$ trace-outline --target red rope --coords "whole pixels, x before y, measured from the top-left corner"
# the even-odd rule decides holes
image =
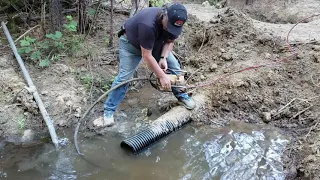
[[[212,85],[218,81],[222,79],[226,78],[232,75],[243,72],[269,66],[269,65],[280,64],[280,63],[289,60],[286,58],[282,58],[284,59],[277,60],[273,60],[273,62],[265,64],[260,65],[256,65],[252,66],[227,74],[221,75],[217,78],[211,81],[200,83],[186,87],[189,88],[204,87]],[[291,52],[291,57],[294,58],[297,54],[294,50],[289,41],[289,36],[292,30],[299,24],[304,21],[317,16],[320,16],[320,14],[316,14],[305,18],[296,23],[289,31],[287,34],[286,39],[286,43],[290,52]]]

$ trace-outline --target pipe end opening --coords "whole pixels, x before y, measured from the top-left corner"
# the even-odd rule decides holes
[[[122,141],[120,145],[121,148],[127,153],[131,153],[136,154],[136,153],[133,147],[128,144],[124,141]]]

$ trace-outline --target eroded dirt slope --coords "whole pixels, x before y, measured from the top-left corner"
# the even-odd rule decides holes
[[[290,38],[293,49],[289,49],[285,41],[286,34],[295,24],[274,24],[257,21],[237,10],[225,8],[217,10],[210,15],[201,13],[201,6],[195,7],[189,4],[189,12],[193,15],[193,10],[198,9],[195,13],[199,17],[206,16],[203,21],[195,19],[188,24],[184,41],[190,43],[181,43],[186,51],[177,48],[176,52],[186,55],[185,67],[197,72],[192,80],[201,84],[201,81],[211,82],[216,78],[227,75],[213,86],[207,87],[206,92],[212,99],[210,111],[202,118],[201,124],[221,125],[234,120],[245,121],[251,123],[268,124],[278,127],[291,139],[291,143],[287,148],[283,159],[285,164],[288,179],[315,179],[319,177],[318,169],[319,153],[316,149],[318,142],[317,138],[319,134],[318,126],[319,116],[319,70],[320,66],[319,59],[320,48],[319,43],[319,20],[315,18],[311,22],[303,24],[292,31]],[[246,69],[250,67],[256,67],[263,64],[267,66],[256,69]],[[245,71],[231,75],[232,73],[244,69]],[[295,51],[298,56],[293,56]]]

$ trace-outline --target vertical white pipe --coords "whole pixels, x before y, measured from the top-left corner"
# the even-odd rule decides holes
[[[29,88],[34,90],[33,94],[35,101],[36,101],[42,115],[49,130],[50,135],[53,143],[58,151],[59,148],[59,145],[57,136],[55,130],[54,126],[50,117],[49,116],[48,112],[47,112],[41,99],[38,92],[33,83],[20,55],[19,55],[18,51],[6,26],[4,22],[1,22],[3,29],[10,45],[22,71],[29,87]]]

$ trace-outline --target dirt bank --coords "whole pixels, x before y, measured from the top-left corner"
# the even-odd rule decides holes
[[[319,169],[319,130],[318,126],[319,116],[319,71],[320,67],[319,18],[312,18],[309,22],[297,27],[291,34],[290,39],[297,56],[293,57],[284,40],[287,32],[293,25],[280,23],[296,22],[297,18],[292,18],[292,14],[304,17],[304,12],[314,12],[315,6],[319,8],[319,1],[303,1],[286,3],[282,6],[277,6],[267,1],[253,1],[249,6],[241,1],[228,2],[228,7],[220,9],[191,4],[186,5],[191,14],[181,37],[177,42],[174,50],[184,69],[188,71],[189,84],[194,84],[208,82],[210,85],[195,89],[189,89],[194,93],[202,93],[211,98],[206,112],[194,119],[196,125],[203,125],[222,126],[232,121],[243,121],[256,124],[268,124],[276,126],[291,139],[291,143],[287,148],[283,159],[288,179],[315,179],[320,177]],[[117,52],[107,47],[105,40],[110,29],[105,26],[105,17],[102,13],[95,32],[86,42],[79,53],[73,57],[67,57],[45,69],[40,68],[31,62],[27,62],[28,68],[35,83],[57,128],[73,127],[85,110],[110,84],[110,80],[116,75],[118,67]],[[43,130],[46,136],[45,126],[30,93],[24,88],[25,82],[17,64],[12,56],[7,56],[0,57],[0,65],[1,87],[0,136],[7,141],[11,141],[17,144],[25,143],[36,131]],[[175,105],[175,99],[167,93],[160,93],[150,87],[149,83],[144,83],[144,88],[139,83],[132,87],[119,111],[135,108],[147,108],[157,114],[167,110]],[[88,118],[88,122],[101,115],[104,109],[101,102],[94,109]],[[137,76],[148,76],[150,72],[142,63]],[[117,14],[115,30],[127,16]],[[255,67],[262,64],[269,64],[261,68],[250,69],[234,74],[234,72],[250,67]],[[313,4],[310,11],[297,11],[301,7],[309,8],[309,4]],[[145,87],[149,88],[143,99],[140,94],[146,91]],[[10,54],[8,48],[1,54]],[[213,81],[221,77],[220,81]],[[86,125],[92,130],[91,125]],[[148,91],[153,90],[154,94]]]
[[[251,123],[268,124],[278,127],[291,139],[291,143],[287,148],[283,159],[288,179],[314,179],[319,178],[318,167],[318,152],[315,147],[317,147],[319,131],[317,127],[319,119],[319,44],[319,17],[294,29],[290,35],[290,41],[297,55],[293,57],[293,51],[290,51],[285,42],[287,33],[295,24],[278,24],[266,23],[252,19],[252,14],[245,14],[232,8],[216,9],[212,7],[205,7],[203,12],[200,5],[188,5],[189,12],[193,13],[206,22],[194,20],[186,29],[185,43],[182,49],[186,51],[176,50],[182,54],[186,54],[185,66],[197,74],[191,79],[195,82],[208,81],[224,76],[229,78],[222,78],[219,83],[206,89],[207,94],[212,98],[210,109],[204,116],[200,124],[220,125],[232,121],[243,121]],[[234,72],[250,67],[255,67],[262,64],[271,64],[262,68],[249,70],[231,75]],[[208,13],[208,8],[212,8],[213,14]],[[273,64],[274,60],[281,62]],[[238,9],[243,10],[243,6]]]

